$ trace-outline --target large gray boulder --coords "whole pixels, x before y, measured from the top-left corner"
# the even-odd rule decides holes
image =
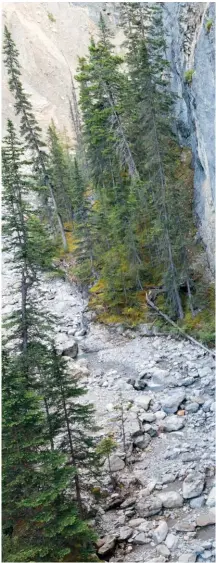
[[[176,491],[170,491],[166,492],[159,494],[159,497],[161,501],[164,508],[178,508],[182,506],[183,504],[183,499],[181,495]]]
[[[201,473],[197,471],[198,472],[194,472],[186,477],[183,483],[183,495],[184,499],[188,499],[199,496],[202,492],[204,487],[205,481],[204,475]]]
[[[125,465],[124,461],[117,455],[116,454],[112,454],[114,455],[110,456],[110,467],[112,472],[115,472],[120,471],[124,469]],[[108,460],[105,464],[105,465],[108,470]]]
[[[163,411],[167,414],[173,414],[177,412],[179,407],[186,397],[186,395],[184,390],[179,390],[173,392],[164,399],[161,402],[162,407]]]
[[[129,417],[125,420],[124,425],[125,436],[126,435],[131,435],[132,438],[135,438],[143,434],[142,430],[140,430],[140,427],[138,419],[134,417],[134,418]]]
[[[127,526],[119,528],[119,530],[118,541],[121,542],[128,540],[131,536],[133,532],[133,529]]]
[[[214,508],[210,508],[210,509],[204,512],[198,516],[196,522],[196,526],[200,527],[204,527],[215,524],[216,517]]]
[[[149,444],[151,440],[151,439],[150,435],[146,433],[147,434],[137,436],[134,440],[134,444],[136,448],[143,449],[145,449]]]
[[[133,543],[139,545],[143,545],[151,542],[149,538],[144,532],[139,532],[133,539]]]
[[[137,407],[140,407],[140,409],[144,409],[146,412],[148,409],[151,401],[151,397],[149,395],[145,394],[143,395],[141,395],[135,398],[135,404],[139,406]]]
[[[162,507],[162,501],[159,497],[155,496],[150,496],[152,497],[143,498],[138,501],[136,505],[137,511],[139,515],[139,516],[144,518],[152,516],[159,513]]]
[[[181,430],[184,426],[185,422],[184,423],[184,418],[176,415],[170,415],[172,416],[168,416],[161,424],[162,427],[165,432],[170,432],[177,431]]]
[[[167,521],[160,521],[158,526],[157,527],[154,531],[152,535],[152,537],[156,544],[158,544],[164,541],[167,535],[168,531],[168,526],[166,522]]]

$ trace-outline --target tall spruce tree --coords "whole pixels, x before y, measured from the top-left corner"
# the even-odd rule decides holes
[[[42,398],[28,386],[25,370],[19,356],[9,358],[6,353],[3,357],[3,426],[2,430],[3,446],[3,544],[4,561],[61,561],[70,553],[77,554],[77,558],[84,556],[88,561],[88,557],[93,551],[93,543],[94,536],[86,524],[80,520],[75,503],[71,502],[68,495],[71,481],[74,477],[74,467],[66,465],[66,457],[55,450],[50,450],[46,427],[45,417],[42,408]]]
[[[101,37],[97,44],[92,40],[89,49],[89,58],[80,60],[79,72],[77,78],[80,83],[80,100],[84,123],[84,138],[87,148],[87,154],[92,178],[95,189],[95,199],[98,200],[96,217],[98,221],[98,253],[102,254],[99,268],[107,286],[106,297],[111,304],[122,305],[129,300],[129,291],[141,286],[139,271],[141,262],[136,245],[136,237],[131,224],[131,214],[128,205],[128,199],[130,192],[130,184],[137,181],[138,175],[124,128],[124,108],[123,99],[128,89],[128,83],[127,79],[120,70],[123,61],[121,57],[114,54],[108,31],[102,17],[100,21]],[[133,266],[130,268],[130,258],[133,254]]]
[[[174,121],[173,112],[175,97],[170,93],[169,82],[169,66],[166,58],[161,7],[157,5],[147,6],[135,3],[122,6],[122,22],[127,38],[127,58],[134,108],[128,123],[132,150],[141,179],[144,183],[146,204],[150,218],[151,227],[148,233],[148,242],[151,252],[153,270],[159,266],[161,273],[161,278],[165,291],[166,299],[169,304],[171,314],[183,319],[183,311],[179,286],[186,281],[190,293],[190,277],[183,274],[182,263],[182,257],[184,253],[184,273],[190,269],[186,267],[188,238],[190,239],[190,220],[186,223],[182,213],[182,196],[178,188],[179,184],[176,173],[180,160],[180,153],[173,125]],[[182,191],[187,188],[182,183]]]
[[[8,560],[20,561],[36,559],[41,560],[59,560],[72,550],[78,554],[92,549],[91,533],[86,525],[77,515],[81,510],[80,499],[76,493],[74,503],[68,502],[68,488],[70,482],[71,492],[76,489],[78,469],[84,463],[91,466],[94,455],[94,442],[87,434],[91,424],[92,409],[89,405],[81,406],[77,400],[83,393],[73,376],[70,381],[65,368],[57,355],[53,353],[53,344],[50,335],[50,319],[35,303],[40,295],[38,284],[39,273],[49,266],[52,258],[52,246],[49,247],[47,235],[38,221],[36,211],[29,202],[35,186],[32,178],[22,169],[28,165],[23,159],[24,149],[16,137],[13,124],[8,121],[8,131],[3,144],[3,177],[4,239],[17,276],[16,298],[20,294],[21,305],[14,304],[12,313],[6,323],[6,337],[5,392],[8,398],[5,402],[5,495],[5,512],[7,521],[12,519],[12,539],[9,546],[7,539]],[[23,478],[24,487],[13,511],[10,505]],[[65,455],[60,454],[56,444],[60,432],[64,438],[62,446]],[[70,441],[75,434],[73,458]],[[24,461],[30,447],[30,461]],[[29,430],[32,434],[32,444],[27,429],[29,419]],[[21,441],[24,449],[19,455]],[[18,453],[12,457],[13,448]],[[74,396],[74,407],[70,402]],[[7,345],[13,341],[13,348]],[[80,545],[77,553],[77,541]],[[20,409],[16,408],[20,401]],[[26,431],[26,443],[24,437]]]
[[[73,221],[73,204],[71,195],[69,154],[60,137],[53,121],[52,121],[48,129],[49,166],[49,176],[51,180],[57,205],[59,211],[64,225]]]
[[[9,119],[7,129],[7,133],[3,141],[2,154],[3,205],[3,236],[4,248],[9,254],[9,263],[17,278],[17,282],[14,292],[16,296],[20,292],[19,307],[6,318],[5,325],[10,329],[7,340],[13,342],[13,346],[17,345],[27,357],[28,350],[33,340],[41,341],[44,333],[43,327],[44,319],[39,320],[37,304],[32,293],[33,287],[38,281],[39,271],[52,268],[52,261],[55,251],[55,247],[47,233],[46,226],[42,223],[34,205],[29,205],[30,193],[34,197],[37,192],[34,176],[31,174],[32,166],[31,162],[26,161],[24,153],[24,147],[17,138],[13,123]]]
[[[8,82],[10,90],[13,94],[15,99],[15,106],[16,114],[20,115],[20,128],[21,134],[25,140],[27,149],[31,151],[34,161],[34,167],[39,176],[42,186],[46,186],[49,192],[54,211],[58,222],[58,227],[61,235],[63,247],[67,250],[67,243],[62,220],[56,201],[52,183],[48,173],[47,160],[47,153],[45,149],[45,145],[42,139],[42,132],[34,116],[32,105],[27,94],[25,92],[21,80],[21,73],[19,59],[18,61],[19,54],[8,28],[5,25],[4,34],[4,43],[3,47],[4,61],[9,77]]]

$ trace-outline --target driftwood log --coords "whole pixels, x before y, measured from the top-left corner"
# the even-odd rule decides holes
[[[166,321],[171,324],[174,328],[178,330],[178,331],[182,336],[190,341],[194,344],[202,349],[213,357],[215,358],[216,355],[215,352],[206,347],[198,341],[192,337],[190,336],[182,329],[167,315],[160,310],[155,304],[152,300],[151,297],[152,297],[151,292],[147,293],[146,294],[146,301],[148,306],[150,307]],[[157,296],[155,294],[153,298]]]

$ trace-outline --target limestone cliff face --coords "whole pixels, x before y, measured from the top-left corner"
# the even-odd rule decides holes
[[[164,2],[164,21],[167,43],[167,54],[172,70],[172,87],[179,97],[176,106],[177,125],[180,142],[191,147],[193,155],[194,174],[194,198],[200,233],[206,248],[210,266],[213,271],[214,263],[214,127],[215,111],[214,88],[214,61],[215,3],[189,2],[170,3]],[[86,54],[90,37],[98,34],[97,24],[100,10],[104,13],[108,21],[115,30],[115,44],[119,50],[123,37],[116,24],[118,19],[118,3],[55,2],[21,3],[14,3],[3,4],[3,22],[7,23],[19,48],[24,87],[32,96],[32,101],[38,121],[45,131],[52,117],[59,129],[66,129],[73,142],[74,134],[70,120],[68,98],[70,91],[70,70],[73,76],[76,72],[78,57]],[[13,116],[13,100],[8,92],[6,74],[3,67],[3,131],[5,126],[6,118]],[[194,70],[191,86],[185,82],[185,72],[188,70]],[[207,22],[212,22],[210,29],[206,29]]]
[[[215,160],[214,155],[215,143],[214,132],[215,110],[215,47],[214,43],[215,31],[215,3],[185,3],[164,3],[164,21],[168,46],[167,54],[171,64],[172,72],[172,88],[179,96],[176,107],[177,124],[180,142],[192,147],[194,172],[194,192],[195,208],[197,213],[200,233],[206,248],[210,266],[214,270],[214,230],[215,196],[214,188],[215,184]],[[188,69],[194,71],[191,85],[185,81],[185,73]],[[209,30],[207,24],[212,24]]]

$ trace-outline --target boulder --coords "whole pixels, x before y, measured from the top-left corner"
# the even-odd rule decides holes
[[[204,487],[205,481],[204,475],[201,473],[197,471],[198,472],[194,472],[186,477],[183,483],[183,495],[184,499],[188,499],[199,496],[202,492]]]
[[[198,403],[194,402],[189,402],[191,403],[186,403],[186,412],[196,413],[198,411],[199,407]]]
[[[133,543],[139,545],[143,545],[149,543],[150,543],[150,539],[148,538],[144,532],[141,532],[137,534],[133,539]]]
[[[157,411],[153,414],[155,414],[156,420],[158,420],[158,421],[162,420],[166,417],[166,413],[162,410],[158,411]]]
[[[71,340],[70,346],[64,349],[62,353],[62,356],[67,356],[74,359],[77,357],[78,353],[78,344],[74,339],[72,342]]]
[[[136,498],[134,497],[129,497],[123,501],[121,505],[121,509],[125,509],[135,504],[136,500]]]
[[[181,555],[178,561],[178,563],[195,563],[196,559],[196,554],[192,553],[186,553]]]
[[[175,549],[175,546],[176,548],[178,542],[178,538],[173,534],[172,533],[168,533],[168,534],[165,540],[165,543],[170,550]]]
[[[131,536],[133,532],[134,531],[130,528],[125,526],[119,529],[118,540],[120,542],[127,541]]]
[[[155,421],[156,419],[156,417],[154,413],[146,412],[142,414],[141,419],[141,420],[143,424],[147,423],[151,423]]]
[[[142,524],[146,524],[147,527],[148,523],[144,518],[135,518],[131,519],[128,523],[129,527],[133,528],[137,528]]]
[[[153,425],[151,425],[147,423],[145,423],[142,428],[143,428],[144,433],[148,433],[151,437],[153,437],[157,436],[157,427]]]
[[[216,487],[213,487],[210,492],[207,499],[206,504],[209,507],[214,507],[216,504]]]
[[[147,411],[149,407],[151,401],[151,397],[148,395],[141,395],[135,399],[136,404],[141,408],[142,408]]]
[[[139,491],[139,496],[143,498],[149,496],[154,489],[157,483],[156,480],[150,481],[146,487],[145,485],[145,480],[143,480],[143,483],[140,480],[141,484],[143,484],[144,484],[144,488]]]
[[[178,492],[174,491],[168,491],[166,492],[158,494],[164,508],[178,508],[182,506],[183,504],[183,499],[181,495]]]
[[[179,417],[176,415],[170,415],[172,416],[167,416],[167,418],[163,421],[162,426],[163,430],[166,432],[170,432],[177,431],[181,430],[184,426],[184,421],[183,417]]]
[[[159,513],[162,507],[162,501],[159,497],[153,496],[145,498],[142,498],[138,501],[136,505],[137,511],[140,517],[144,517],[144,518],[152,516]]]
[[[175,527],[176,531],[181,532],[191,532],[195,530],[195,524],[191,522],[184,520],[186,521],[182,520],[180,522],[176,523]]]
[[[167,414],[173,414],[177,412],[178,410],[179,405],[185,400],[186,395],[184,390],[182,391],[179,390],[174,392],[169,395],[163,400],[161,402],[162,407],[163,411]]]
[[[138,436],[134,441],[134,446],[140,449],[145,449],[149,444],[151,440],[151,438],[149,434],[143,434],[145,435]]]
[[[117,455],[116,454],[112,454],[114,455],[110,456],[110,467],[112,472],[115,472],[120,471],[124,469],[125,465],[124,461]],[[108,462],[106,462],[106,467],[108,467]]]
[[[197,509],[201,507],[205,504],[205,500],[204,496],[198,496],[200,497],[192,498],[190,502],[190,507],[193,509]]]
[[[164,541],[167,535],[168,531],[168,526],[166,522],[167,521],[160,521],[158,526],[157,527],[154,531],[152,535],[152,537],[156,544],[158,544]]]
[[[141,431],[140,426],[137,418],[134,418],[130,417],[132,418],[127,418],[124,423],[124,427],[125,435],[131,435],[132,439],[137,437],[143,434],[142,429]]]
[[[110,536],[109,535],[102,539],[105,540],[101,546],[98,550],[98,554],[102,556],[111,555],[113,552],[115,548],[116,542],[116,537]]]
[[[174,482],[176,478],[174,474],[170,473],[168,473],[163,476],[162,475],[161,482],[162,484],[166,484],[169,483]]]
[[[201,527],[206,527],[206,526],[215,524],[215,510],[213,509],[209,509],[209,510],[199,515],[196,521],[196,526]]]
[[[107,511],[115,509],[120,507],[122,501],[121,497],[117,496],[118,497],[114,498],[111,497],[108,501],[105,507],[106,512]]]
[[[169,558],[170,554],[170,552],[167,546],[163,544],[156,546],[156,549],[158,553],[166,558]]]
[[[147,336],[152,336],[151,325],[145,324],[140,324],[138,329],[139,331],[140,336],[144,337]]]

